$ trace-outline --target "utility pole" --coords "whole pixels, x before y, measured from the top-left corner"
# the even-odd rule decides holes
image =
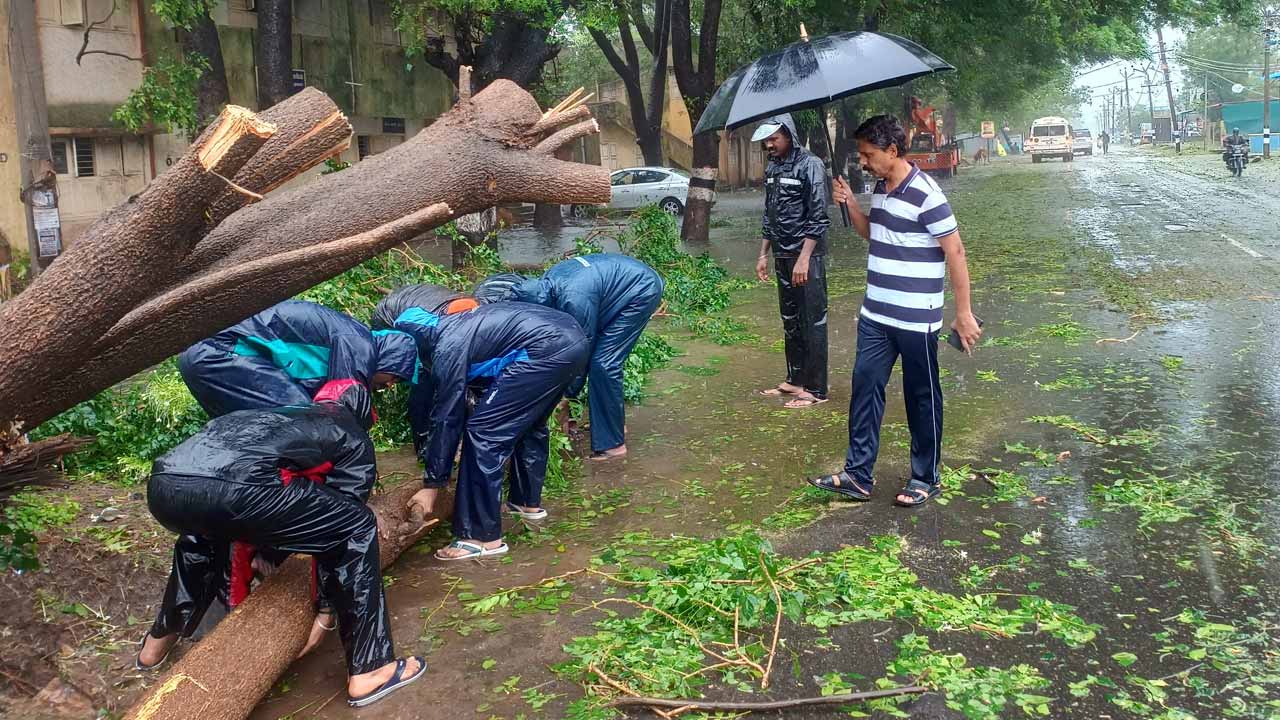
[[[1202,149],[1207,151],[1209,130],[1208,121],[1208,109],[1207,86],[1208,75],[1206,71],[1204,77],[1203,94],[1202,98],[1203,108],[1201,123],[1202,145]]]
[[[26,208],[28,242],[30,250],[32,275],[37,274],[62,251],[61,231],[57,207],[56,175],[53,168],[42,60],[38,43],[35,3],[23,1],[8,2],[8,51],[15,106],[21,185],[20,194]]]
[[[1271,102],[1270,83],[1270,49],[1269,45],[1270,37],[1270,21],[1272,14],[1269,9],[1264,7],[1262,14],[1263,22],[1263,35],[1262,39],[1263,51],[1263,158],[1270,159],[1270,106]]]
[[[1155,141],[1154,130],[1154,107],[1152,90],[1154,86],[1150,74],[1150,70],[1153,69],[1149,67],[1143,70],[1145,82],[1145,86],[1147,90],[1149,110],[1150,123],[1152,127],[1152,144],[1154,145]]]
[[[1124,74],[1125,87],[1126,129],[1126,135],[1132,133],[1132,123],[1131,102],[1129,82],[1130,73],[1127,67]]]
[[[1162,32],[1162,28],[1158,26],[1157,31],[1158,43],[1160,56],[1161,70],[1164,76],[1164,80],[1169,106],[1169,111],[1171,131],[1171,141],[1174,139],[1173,134],[1178,131],[1176,119],[1177,117],[1176,110],[1165,49]]]

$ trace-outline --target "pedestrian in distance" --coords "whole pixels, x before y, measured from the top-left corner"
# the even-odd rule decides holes
[[[366,503],[377,477],[374,448],[367,432],[373,421],[370,395],[361,383],[349,380],[332,383],[321,390],[322,402],[274,409],[236,411],[211,420],[203,429],[155,461],[147,491],[148,508],[160,524],[178,534],[170,576],[156,620],[141,642],[135,665],[138,670],[154,670],[163,665],[176,642],[193,634],[222,584],[226,550],[234,540],[314,557],[321,595],[333,605],[334,615],[316,615],[322,632],[337,629],[346,653],[348,702],[355,707],[367,705],[422,677],[426,667],[423,657],[395,658],[390,629],[391,624],[380,572],[378,521]]]
[[[590,356],[586,375],[575,379],[566,390],[566,397],[577,398],[585,386],[589,388],[588,400],[593,460],[608,460],[625,456],[625,407],[623,393],[623,370],[626,360],[661,302],[665,285],[658,273],[641,261],[623,254],[599,253],[567,259],[550,268],[541,278],[531,279],[509,273],[488,277],[475,288],[474,295],[483,303],[514,301],[533,303],[561,310],[576,319],[585,336]]]
[[[867,288],[860,312],[848,426],[849,446],[843,470],[810,481],[814,486],[863,501],[871,499],[875,483],[873,474],[885,404],[885,389],[895,362],[901,359],[907,420],[911,436],[911,480],[896,497],[896,504],[909,507],[922,505],[940,493],[939,461],[943,434],[943,401],[939,382],[938,338],[943,322],[944,278],[949,273],[957,308],[951,331],[958,334],[962,348],[971,354],[982,333],[971,310],[969,278],[964,248],[955,218],[944,194],[934,180],[905,159],[906,134],[896,118],[885,114],[866,120],[855,132],[861,165],[877,178],[869,213],[864,213],[844,179],[837,179],[833,197],[848,208],[854,228],[869,242]]]
[[[451,561],[496,556],[509,551],[502,539],[502,489],[505,468],[511,463],[509,490],[504,511],[525,520],[541,520],[548,517],[540,502],[549,452],[548,420],[568,385],[585,371],[588,355],[585,337],[572,317],[557,310],[526,303],[513,302],[479,306],[476,310],[442,316],[419,309],[404,312],[395,327],[415,337],[424,365],[430,368],[431,410],[424,487],[410,499],[409,510],[425,516],[432,512],[440,490],[449,480],[460,440],[463,448],[452,523],[456,540],[436,553],[437,560]],[[468,386],[480,390],[475,406],[468,412]]]
[[[1100,139],[1102,151],[1104,155],[1108,152],[1110,141],[1110,135],[1105,129],[1101,134]]]
[[[775,387],[760,392],[767,397],[790,397],[785,407],[795,409],[826,403],[828,394],[827,293],[825,258],[829,219],[827,213],[828,196],[826,171],[822,161],[797,144],[795,123],[789,113],[768,118],[752,136],[752,142],[762,142],[770,160],[765,173],[765,207],[762,223],[762,237],[756,271],[759,281],[767,282],[769,258],[773,259],[784,336],[786,379]]]

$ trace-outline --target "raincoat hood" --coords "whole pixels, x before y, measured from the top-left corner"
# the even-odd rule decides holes
[[[374,342],[377,354],[376,372],[386,372],[406,381],[414,380],[418,360],[416,342],[406,333],[394,330],[373,331]]]
[[[761,142],[776,132],[781,126],[786,128],[794,145],[797,141],[798,136],[795,123],[790,113],[783,113],[769,118],[762,123],[755,132],[752,137],[752,142]]]
[[[331,381],[325,384],[313,399],[317,404],[334,404],[347,410],[367,432],[378,419],[372,407],[372,395],[360,382],[349,379]]]
[[[499,273],[491,276],[481,281],[473,291],[474,298],[482,304],[489,304],[507,301],[517,301],[544,304],[548,297],[549,290],[537,279],[531,279],[515,273]]]

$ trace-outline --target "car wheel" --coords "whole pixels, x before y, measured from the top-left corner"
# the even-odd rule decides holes
[[[682,214],[683,210],[683,206],[680,201],[673,197],[667,197],[660,202],[659,205],[660,209],[671,215],[677,216]]]

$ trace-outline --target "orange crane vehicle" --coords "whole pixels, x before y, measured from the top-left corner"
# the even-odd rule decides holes
[[[960,152],[957,144],[949,142],[939,128],[935,109],[930,106],[924,106],[922,101],[913,95],[910,99],[910,115],[911,123],[907,133],[908,149],[905,159],[916,164],[920,169],[938,177],[951,177],[957,173],[960,159]]]

